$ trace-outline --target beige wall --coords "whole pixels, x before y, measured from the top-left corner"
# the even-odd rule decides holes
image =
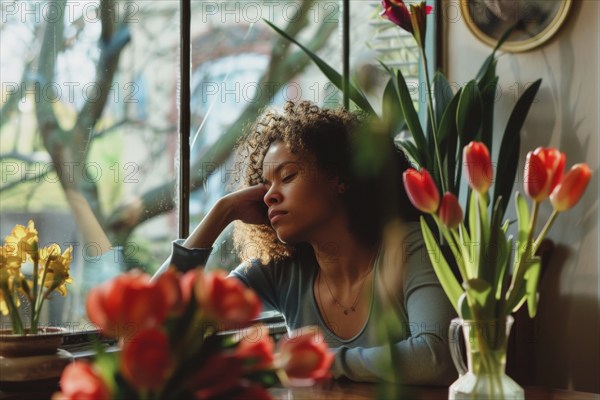
[[[600,392],[600,323],[598,235],[599,95],[600,0],[574,0],[574,5],[564,26],[550,42],[540,48],[524,53],[502,55],[497,67],[502,91],[496,108],[495,135],[500,136],[515,101],[516,89],[541,77],[543,81],[537,99],[531,110],[521,135],[522,140],[520,166],[527,151],[538,146],[556,146],[566,153],[568,167],[577,162],[586,161],[595,173],[583,201],[566,214],[560,215],[549,236],[557,245],[541,285],[539,311],[535,321],[538,331],[531,340],[537,354],[535,378],[539,385],[587,391]],[[478,67],[491,50],[474,37],[462,19],[444,17],[444,68],[450,81],[463,85],[475,75]],[[442,0],[442,13],[459,10],[458,1]],[[540,219],[544,222],[551,210],[549,204],[544,204]],[[516,186],[522,188],[521,179]]]

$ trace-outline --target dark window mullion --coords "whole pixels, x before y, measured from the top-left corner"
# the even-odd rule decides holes
[[[189,0],[180,0],[180,66],[179,70],[180,76],[179,133],[180,148],[179,183],[179,238],[186,238],[189,233],[189,210],[190,188],[190,146],[189,137],[191,120],[190,113],[190,90],[191,58],[190,54],[191,48],[190,44],[191,40],[190,32],[191,18],[191,6]]]

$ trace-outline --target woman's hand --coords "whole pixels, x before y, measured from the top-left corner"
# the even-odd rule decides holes
[[[245,223],[252,224],[269,224],[268,213],[268,208],[264,201],[264,197],[268,190],[263,183],[249,187],[240,189],[225,196],[221,199],[227,206],[231,220],[239,220]]]
[[[223,197],[215,204],[197,227],[185,241],[182,245],[189,248],[206,248],[211,247],[216,239],[227,226],[232,222],[236,220],[251,224],[269,224],[267,207],[263,200],[267,190],[263,184],[259,184],[254,186],[238,190]]]

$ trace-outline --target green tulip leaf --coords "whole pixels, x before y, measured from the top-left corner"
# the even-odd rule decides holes
[[[456,169],[458,140],[458,132],[456,126],[456,111],[462,90],[459,91],[446,106],[438,126],[438,140],[441,159],[446,171],[452,172],[449,177],[449,186],[448,190],[458,196],[460,187],[456,182],[456,178],[453,173]],[[458,172],[460,173],[460,167]]]
[[[463,292],[460,296],[458,300],[458,315],[464,320],[472,320],[473,318],[472,312],[468,302],[467,292]]]
[[[420,219],[421,228],[430,259],[436,274],[441,285],[457,313],[461,312],[458,307],[458,299],[463,292],[452,270],[443,256],[440,248],[423,215]]]
[[[461,141],[461,148],[463,147],[471,141],[477,139],[477,136],[480,130],[482,119],[482,106],[481,93],[476,83],[473,79],[462,89],[457,109],[457,114],[456,118],[457,128]]]
[[[520,150],[520,132],[530,108],[533,102],[541,84],[541,79],[539,79],[529,86],[525,91],[516,104],[510,116],[505,129],[498,157],[496,180],[494,187],[494,200],[500,196],[507,199],[511,196],[517,170],[517,161]],[[503,217],[507,204],[503,204],[502,213]]]
[[[508,28],[502,35],[496,44],[492,52],[486,59],[480,68],[476,79],[479,81],[486,81],[485,79],[486,77],[495,76],[496,58],[496,53],[498,50],[507,39],[520,22],[519,21]]]
[[[481,128],[479,136],[481,141],[485,144],[491,155],[493,148],[493,129],[494,109],[496,102],[496,92],[498,80],[497,76],[488,84],[482,88],[480,86],[482,109],[482,119]]]
[[[508,220],[506,220],[502,226],[502,230],[505,235],[508,231],[508,229],[510,225],[510,221]]]
[[[528,307],[528,311],[530,318],[534,318],[536,316],[538,300],[539,299],[538,286],[540,278],[541,270],[541,261],[540,257],[534,257],[531,261],[530,265],[525,273],[524,278],[526,281],[525,289],[527,300]]]
[[[436,120],[438,127],[443,115],[447,110],[448,105],[454,100],[454,97],[452,89],[445,75],[441,72],[437,72],[434,76],[433,81],[435,101]]]
[[[530,228],[531,223],[530,218],[529,208],[527,203],[525,197],[518,192],[516,192],[515,197],[515,205],[518,221],[517,250],[517,255],[516,259],[520,261],[521,253],[525,250],[526,242]]]
[[[390,79],[386,85],[383,95],[382,110],[382,120],[390,127],[390,131],[393,136],[395,136],[406,126],[403,114],[402,114],[396,88],[395,88],[393,79]]]
[[[475,81],[471,81],[461,90],[456,112],[456,123],[459,139],[459,148],[457,153],[457,157],[455,187],[459,189],[461,179],[463,164],[463,148],[471,141],[477,138],[480,129],[482,116],[481,101],[481,96]]]
[[[420,159],[420,155],[419,151],[411,138],[403,138],[401,139],[396,139],[396,143],[403,149],[407,152],[409,157],[419,166],[423,165],[423,160]]]
[[[416,111],[405,80],[400,70],[397,70],[397,74],[392,74],[392,78],[394,82],[397,91],[405,121],[411,133],[416,145],[419,150],[420,159],[424,162],[420,165],[432,171],[433,164],[430,153],[427,150],[428,146],[418,115]]]
[[[267,24],[279,34],[298,46],[303,50],[306,55],[314,61],[317,66],[332,83],[341,90],[343,90],[342,76],[333,68],[322,59],[300,43],[287,33],[266,19],[263,19]],[[349,85],[348,92],[349,98],[359,107],[364,111],[376,116],[376,114],[374,110],[362,92],[350,83]]]
[[[477,316],[480,318],[493,319],[494,303],[494,299],[492,291],[492,287],[489,282],[479,278],[470,279],[463,283],[465,289],[468,297],[469,297],[481,312],[483,315]]]
[[[480,252],[479,250],[482,245],[481,241],[481,228],[479,223],[477,194],[474,190],[470,190],[470,200],[468,206],[468,217],[469,233],[471,240],[469,244],[469,255],[471,258],[471,263],[474,269],[468,276],[479,276],[479,256]]]
[[[509,266],[510,260],[510,255],[512,251],[512,236],[504,241],[504,250],[502,256],[502,260],[499,260],[500,267],[497,271],[495,279],[495,298],[500,301],[503,301],[503,294],[509,282],[508,281],[509,274],[507,272]]]
[[[488,250],[487,257],[487,264],[491,266],[490,271],[482,275],[484,278],[492,283],[495,298],[500,300],[499,289],[502,284],[502,280],[509,263],[509,254],[507,250],[507,244],[501,224],[501,218],[499,214],[499,209],[501,206],[502,198],[498,198],[494,206],[490,228],[490,238],[487,246]]]

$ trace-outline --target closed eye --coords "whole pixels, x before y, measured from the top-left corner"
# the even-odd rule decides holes
[[[298,173],[293,173],[288,175],[287,175],[282,178],[283,183],[284,182],[288,182],[292,180],[297,174]]]

